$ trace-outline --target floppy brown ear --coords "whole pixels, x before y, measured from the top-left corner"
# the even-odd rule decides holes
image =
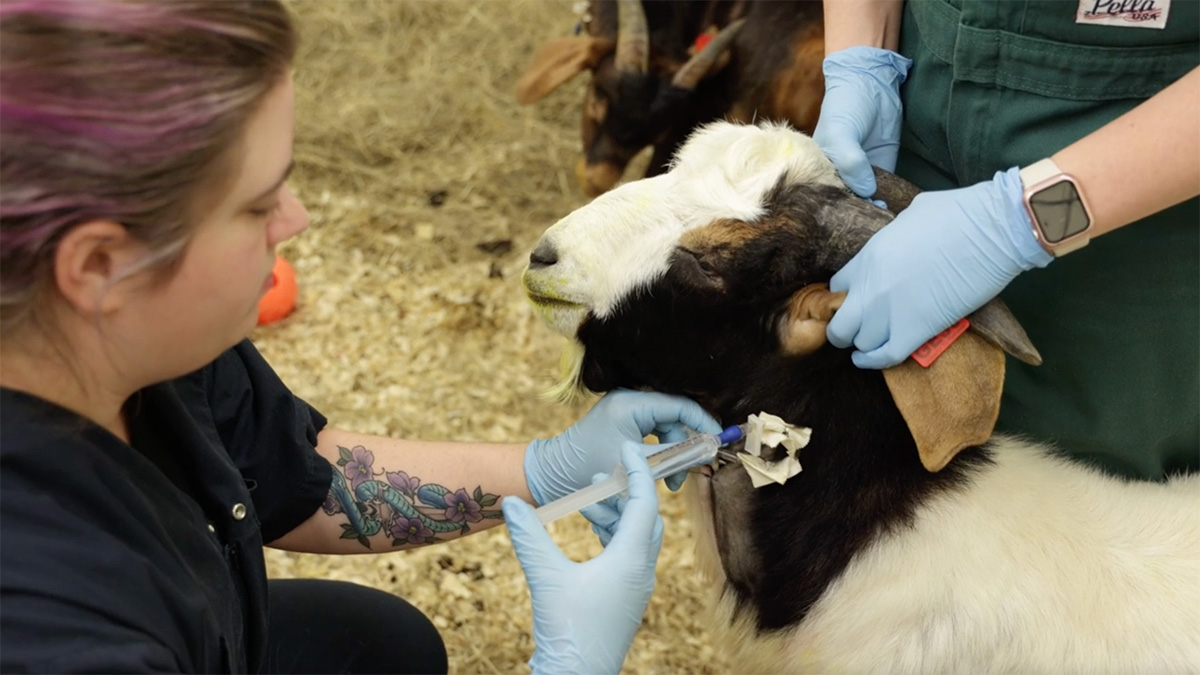
[[[969,330],[962,335],[926,369],[911,358],[883,372],[888,388],[915,441],[922,464],[931,472],[941,471],[961,450],[984,443],[991,437],[999,411],[1005,371],[1005,353],[985,337]],[[845,299],[845,292],[830,292],[826,283],[805,285],[792,296],[778,326],[781,349],[788,355],[805,355],[815,351],[826,343],[826,326]]]
[[[923,465],[931,472],[938,472],[963,449],[982,444],[990,438],[999,412],[1005,369],[1004,353],[984,338],[967,330],[928,368],[924,368],[910,358],[898,365],[884,371],[885,381],[916,443]]]
[[[791,355],[805,355],[813,352],[826,343],[826,328],[835,311],[841,306],[846,294],[842,292],[830,292],[827,284],[818,283],[805,286],[796,292],[789,301],[787,309],[778,326],[780,341],[784,353]]]
[[[595,67],[600,60],[615,49],[615,41],[606,38],[586,37],[581,36],[556,39],[542,46],[535,55],[533,61],[516,85],[516,97],[519,104],[527,105],[538,101],[581,72]]]

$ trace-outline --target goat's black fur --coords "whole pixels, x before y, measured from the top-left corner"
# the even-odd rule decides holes
[[[825,244],[824,228],[815,220],[813,204],[840,198],[835,188],[800,186],[779,187],[771,195],[760,233],[735,248],[701,252],[677,250],[668,274],[603,319],[589,318],[577,333],[585,348],[582,378],[588,389],[642,388],[690,396],[726,424],[742,423],[749,414],[764,411],[813,429],[810,444],[798,454],[804,470],[785,484],[752,489],[739,464],[723,466],[713,478],[718,544],[731,591],[740,610],[751,610],[761,632],[797,625],[859,551],[876,539],[910,523],[917,506],[941,491],[961,486],[972,469],[988,461],[984,450],[969,449],[939,473],[927,472],[880,372],[854,367],[848,352],[828,345],[805,357],[783,355],[775,329],[791,293],[810,283],[827,281],[835,269],[824,268],[817,254]],[[744,523],[720,522],[720,511],[745,515]]]

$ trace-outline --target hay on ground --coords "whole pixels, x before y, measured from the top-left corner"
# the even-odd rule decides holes
[[[290,1],[303,37],[297,69],[297,136],[293,187],[312,215],[311,229],[280,249],[296,269],[301,290],[298,310],[288,319],[255,331],[255,342],[293,390],[326,414],[335,426],[362,432],[420,439],[513,442],[557,434],[582,415],[587,406],[563,407],[538,397],[555,380],[562,341],[536,320],[521,293],[518,277],[530,248],[544,229],[584,201],[573,181],[583,77],[531,108],[518,107],[513,99],[512,87],[538,44],[570,33],[576,21],[570,0],[506,0],[427,2],[403,0]],[[503,526],[456,542],[395,554],[336,557],[267,552],[273,577],[316,577],[354,581],[401,595],[432,617],[447,643],[452,673],[524,672],[532,648],[528,591]],[[690,531],[679,497],[660,489],[667,525],[655,595],[626,664],[626,673],[709,673],[727,670],[703,623],[704,588],[695,574]],[[596,555],[601,549],[582,518],[574,515],[551,526],[555,539],[576,560]]]

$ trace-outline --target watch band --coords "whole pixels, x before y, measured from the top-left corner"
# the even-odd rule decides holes
[[[1063,173],[1052,159],[1045,158],[1019,170],[1019,174],[1023,187],[1027,190],[1033,186]]]
[[[1024,193],[1023,199],[1026,210],[1034,226],[1034,234],[1041,246],[1057,258],[1084,247],[1089,243],[1092,218],[1091,213],[1074,178],[1064,173],[1051,158],[1045,158],[1019,170],[1019,175]],[[1042,190],[1067,180],[1073,186],[1088,221],[1087,227],[1082,231],[1059,242],[1048,241],[1042,221],[1032,203],[1032,197]]]

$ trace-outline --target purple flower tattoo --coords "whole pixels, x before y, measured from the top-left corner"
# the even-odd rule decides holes
[[[345,464],[344,469],[345,475],[351,482],[351,489],[356,490],[362,483],[371,478],[374,459],[373,453],[362,446],[356,446],[351,449],[352,459]]]
[[[445,513],[446,518],[453,522],[461,522],[465,521],[476,522],[482,520],[481,505],[469,496],[465,489],[460,489],[453,493],[447,493],[444,498],[447,506]]]
[[[399,472],[386,472],[386,477],[389,484],[394,488],[403,493],[411,495],[417,490],[420,485],[420,479],[416,476],[411,477],[405,472],[401,471]]]
[[[401,543],[416,544],[426,543],[428,539],[433,537],[433,531],[416,518],[409,519],[402,516],[398,516],[388,531],[394,540]]]
[[[322,506],[323,511],[328,515],[332,516],[343,512],[341,506],[331,490],[327,496]]]
[[[465,488],[452,492],[443,485],[431,483],[425,484],[416,476],[403,471],[374,470],[375,454],[363,446],[348,447],[337,445],[338,455],[335,464],[340,468],[322,508],[328,516],[341,517],[342,539],[356,540],[365,548],[371,548],[371,538],[377,535],[391,535],[391,546],[418,546],[462,535],[470,531],[470,523],[502,518],[501,511],[494,508],[500,495],[483,492],[482,486],[476,486],[472,494]]]

